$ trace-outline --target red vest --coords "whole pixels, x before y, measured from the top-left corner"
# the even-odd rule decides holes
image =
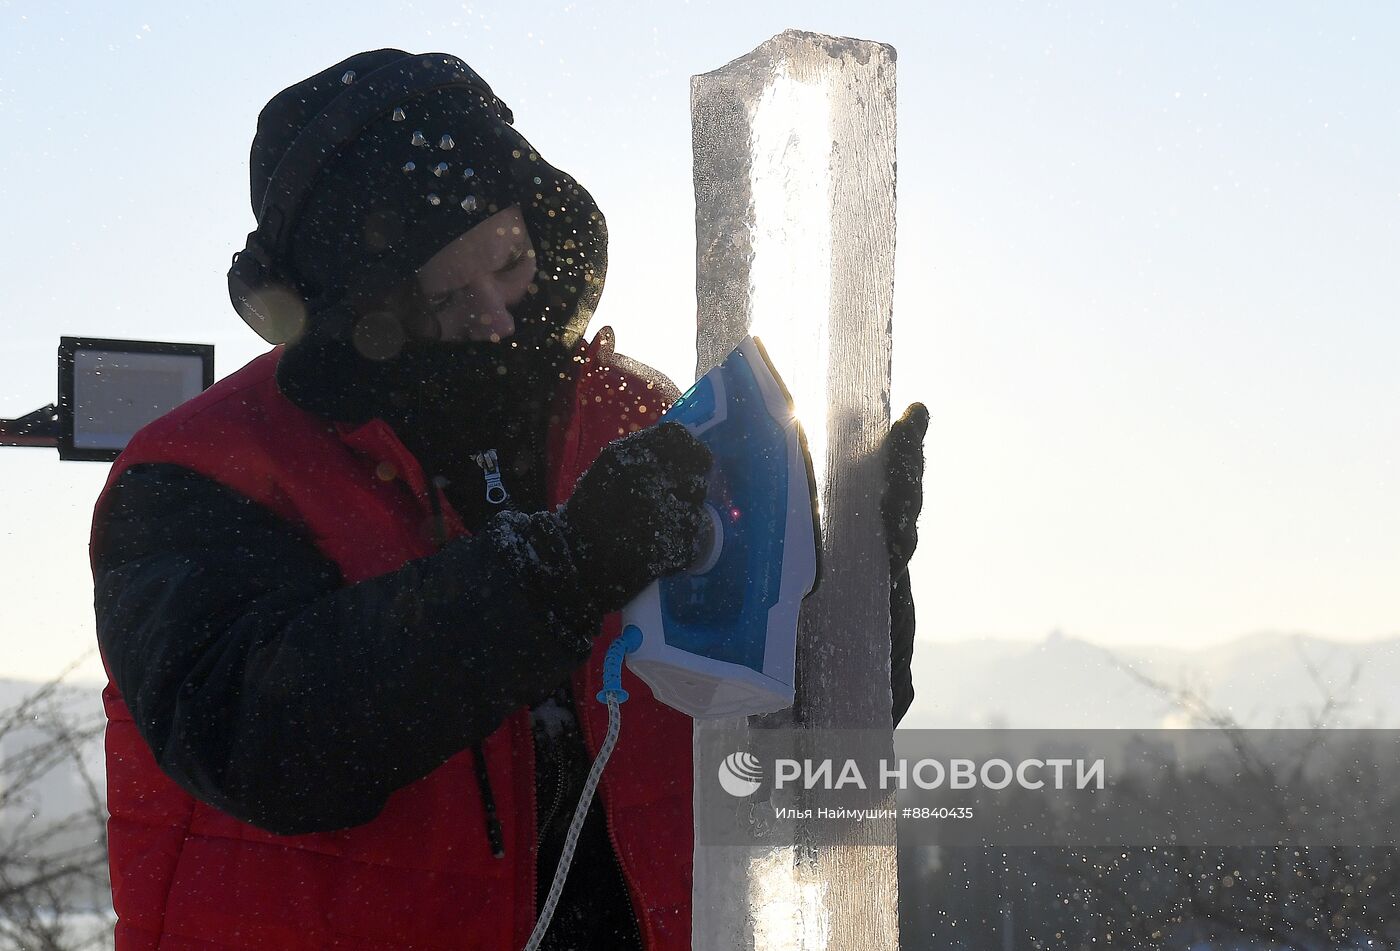
[[[110,676],[104,697],[109,722],[106,736],[110,859],[118,951],[154,949],[489,949],[522,949],[536,918],[534,749],[527,707],[518,708],[483,744],[505,845],[504,857],[492,857],[470,750],[460,752],[428,776],[394,793],[377,819],[352,829],[295,836],[268,834],[189,796],[160,771]],[[422,468],[385,423],[376,419],[357,427],[330,423],[297,407],[279,392],[274,378],[279,346],[140,431],[112,467],[107,488],[127,466],[149,462],[175,463],[209,476],[304,528],[350,584],[379,575],[432,552],[431,512]],[[689,949],[692,841],[691,720],[660,702],[626,669],[622,730],[598,791],[648,951]],[[587,359],[574,386],[562,386],[553,409],[560,421],[547,440],[549,504],[565,500],[577,479],[610,440],[652,423],[665,408],[664,394],[610,362],[613,334],[606,328],[579,350]],[[571,675],[588,755],[595,756],[606,731],[607,707],[592,699],[601,687],[602,655],[619,630],[619,616],[608,615],[589,661]],[[449,505],[443,513],[453,536],[465,531]]]

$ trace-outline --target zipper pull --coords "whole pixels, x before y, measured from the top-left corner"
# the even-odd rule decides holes
[[[483,471],[486,488],[485,494],[487,501],[493,505],[500,505],[507,501],[509,495],[503,483],[498,464],[497,453],[493,448],[473,455],[473,459]]]

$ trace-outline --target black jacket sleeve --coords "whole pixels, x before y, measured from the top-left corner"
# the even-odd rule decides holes
[[[890,589],[892,721],[897,726],[912,704],[915,693],[912,678],[912,657],[914,648],[916,616],[909,569],[910,562],[918,543],[917,523],[922,507],[922,484],[925,465],[922,446],[929,420],[927,409],[920,403],[912,403],[892,426],[884,448],[886,483],[881,505],[889,557]]]
[[[891,578],[891,671],[892,717],[893,724],[896,728],[912,704],[915,693],[912,678],[912,661],[915,633],[915,607],[907,564]]]
[[[512,710],[541,699],[587,656],[600,619],[586,610],[556,514],[501,512],[476,536],[452,540],[439,551],[380,577],[345,586],[336,567],[295,527],[248,499],[197,473],[166,463],[134,465],[119,477],[99,518],[93,551],[98,639],[112,675],[162,770],[191,794],[245,821],[276,833],[293,834],[355,826],[375,817],[392,791],[416,780],[494,731]]]

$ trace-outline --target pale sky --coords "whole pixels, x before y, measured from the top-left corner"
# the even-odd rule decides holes
[[[229,307],[223,273],[251,227],[247,159],[258,111],[276,91],[361,49],[447,50],[469,61],[514,109],[518,126],[548,160],[585,182],[607,215],[612,239],[607,289],[593,327],[613,325],[620,349],[688,384],[694,369],[694,234],[687,83],[788,27],[886,41],[898,49],[899,104],[895,407],[920,398],[932,411],[921,547],[914,563],[920,641],[985,637],[1040,638],[1053,628],[1105,643],[1207,644],[1262,630],[1304,631],[1345,640],[1400,635],[1400,321],[1400,232],[1400,9],[1390,5],[713,2],[709,3],[88,3],[0,2],[0,280],[0,416],[17,416],[55,399],[55,351],[61,334],[215,343],[221,377],[264,349]],[[0,676],[47,677],[94,642],[85,536],[106,464],[58,461],[53,450],[0,449]]]

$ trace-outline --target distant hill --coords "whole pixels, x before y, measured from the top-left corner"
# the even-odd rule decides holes
[[[47,700],[33,705],[22,718],[16,719],[19,706],[43,688],[42,683],[0,678],[0,785],[9,792],[0,799],[0,831],[12,829],[15,823],[29,821],[33,812],[40,821],[61,819],[88,806],[90,800],[76,765],[70,760],[59,759],[53,767],[43,769],[37,778],[25,783],[22,794],[15,800],[13,787],[25,770],[27,752],[37,745],[52,743],[54,717],[59,716],[71,728],[102,723],[101,687],[93,684],[60,684]],[[103,763],[102,735],[98,731],[82,748],[83,760],[101,790]]]
[[[1153,728],[1186,724],[1169,699],[1133,677],[1124,666],[1173,687],[1192,685],[1216,709],[1228,711],[1245,727],[1304,726],[1328,691],[1351,704],[1331,717],[1330,726],[1400,727],[1400,638],[1364,643],[1339,642],[1300,634],[1262,633],[1199,650],[1157,646],[1138,646],[1109,650],[1081,639],[1055,633],[1039,641],[979,640],[917,643],[914,660],[915,702],[900,726],[934,728]],[[58,695],[64,710],[88,716],[101,714],[100,686],[95,684],[64,685]],[[72,776],[53,775],[42,784],[48,805],[73,802],[77,791]],[[37,683],[0,678],[0,712],[8,710],[41,686]],[[13,755],[34,733],[29,727],[0,739],[0,758]],[[89,763],[102,764],[100,737],[85,754]]]
[[[1300,634],[1263,633],[1198,650],[1156,646],[1117,647],[1111,652],[1085,640],[1055,633],[1038,642],[995,640],[917,643],[913,666],[916,700],[900,727],[957,728],[1153,728],[1186,724],[1169,699],[1133,677],[1122,665],[1172,687],[1192,686],[1213,708],[1229,712],[1243,727],[1308,726],[1310,713],[1320,708],[1328,691],[1351,704],[1330,718],[1331,726],[1400,727],[1400,639],[1349,644]]]
[[[60,684],[57,694],[61,696],[66,704],[70,703],[96,710],[100,709],[102,684],[77,682]],[[38,682],[0,677],[0,712],[10,710],[25,698],[39,690],[44,685]]]

